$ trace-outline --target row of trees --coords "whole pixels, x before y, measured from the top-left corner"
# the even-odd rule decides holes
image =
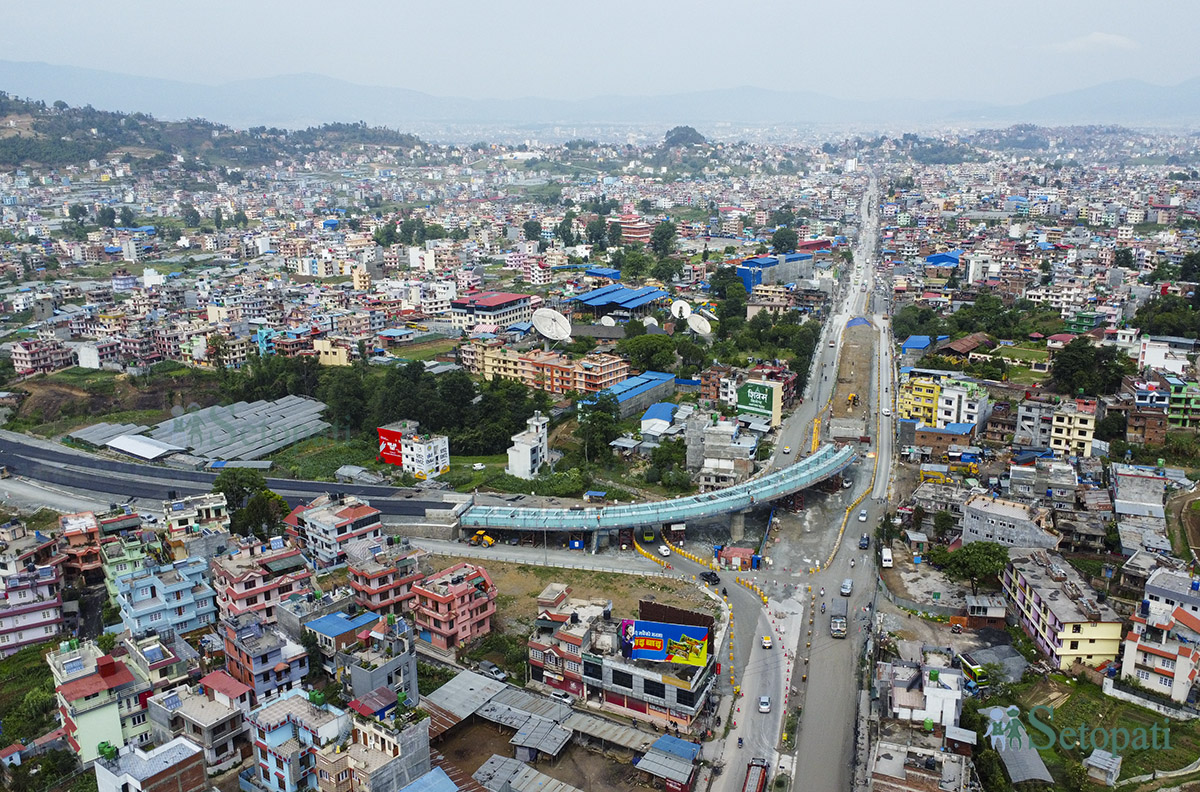
[[[1059,311],[1042,309],[1028,300],[1018,300],[1012,308],[1006,308],[1001,300],[993,294],[979,294],[972,305],[964,305],[949,316],[940,316],[936,310],[911,305],[904,307],[892,317],[893,334],[898,340],[912,335],[947,336],[954,338],[976,332],[983,332],[995,338],[1007,340],[1023,340],[1035,331],[1047,336],[1062,330],[1063,324]]]
[[[417,420],[423,430],[446,434],[457,453],[470,455],[499,453],[509,445],[511,436],[521,431],[535,410],[549,411],[551,397],[543,391],[532,391],[516,381],[498,380],[477,385],[464,371],[435,375],[428,372],[420,361],[382,369],[371,368],[362,360],[351,367],[323,367],[310,357],[287,358],[276,356],[252,356],[240,370],[228,374],[227,388],[239,400],[277,399],[289,394],[314,397],[328,404],[325,419],[349,433],[372,432],[375,427],[403,419]]]

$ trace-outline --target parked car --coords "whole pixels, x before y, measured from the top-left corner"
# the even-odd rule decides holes
[[[491,661],[484,660],[479,662],[479,668],[480,672],[489,677],[498,681],[506,682],[508,678],[508,674]]]
[[[564,691],[558,690],[554,690],[550,695],[551,698],[561,702],[569,706],[574,703],[574,697],[570,694]]]

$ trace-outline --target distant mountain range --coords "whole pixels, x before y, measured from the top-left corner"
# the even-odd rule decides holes
[[[529,98],[507,100],[442,97],[408,89],[362,85],[310,73],[237,81],[215,86],[34,62],[0,61],[0,89],[16,96],[130,112],[146,112],[163,119],[203,118],[236,127],[266,126],[301,128],[333,121],[357,121],[397,128],[415,124],[658,124],[731,122],[750,125],[788,124],[803,125],[850,124],[916,125],[955,124],[975,126],[1017,123],[1200,127],[1200,77],[1169,87],[1133,80],[1123,80],[1049,96],[1014,106],[972,101],[849,100],[811,92],[770,90],[752,87],[650,96],[609,95],[577,100]]]

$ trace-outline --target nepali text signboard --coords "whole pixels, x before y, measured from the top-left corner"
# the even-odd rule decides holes
[[[703,667],[707,665],[708,655],[708,629],[704,627],[625,619],[621,621],[620,632],[622,654],[633,659],[677,663]]]

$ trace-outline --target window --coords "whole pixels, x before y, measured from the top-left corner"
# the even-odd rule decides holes
[[[1175,661],[1173,660],[1164,658],[1161,663],[1162,667],[1166,670],[1175,670]]]
[[[1139,669],[1135,672],[1138,679],[1144,681],[1148,681],[1150,677],[1149,672],[1144,670]]]
[[[632,674],[624,671],[614,670],[612,676],[613,684],[619,686],[632,690],[633,688],[633,681]]]
[[[591,679],[601,680],[603,675],[601,664],[589,661],[585,661],[583,665],[583,675]]]
[[[1079,647],[1079,641],[1075,640],[1071,640],[1068,647],[1072,650],[1077,650]]]
[[[676,702],[679,707],[690,707],[694,706],[695,700],[695,693],[692,691],[676,688]]]
[[[643,691],[646,696],[658,698],[665,698],[665,685],[661,682],[648,680],[643,680]]]
[[[1164,676],[1159,676],[1159,684],[1164,687],[1171,687],[1173,681],[1169,678]]]
[[[1081,625],[1079,624],[1073,624],[1072,627],[1071,632],[1076,634],[1081,632]]]

